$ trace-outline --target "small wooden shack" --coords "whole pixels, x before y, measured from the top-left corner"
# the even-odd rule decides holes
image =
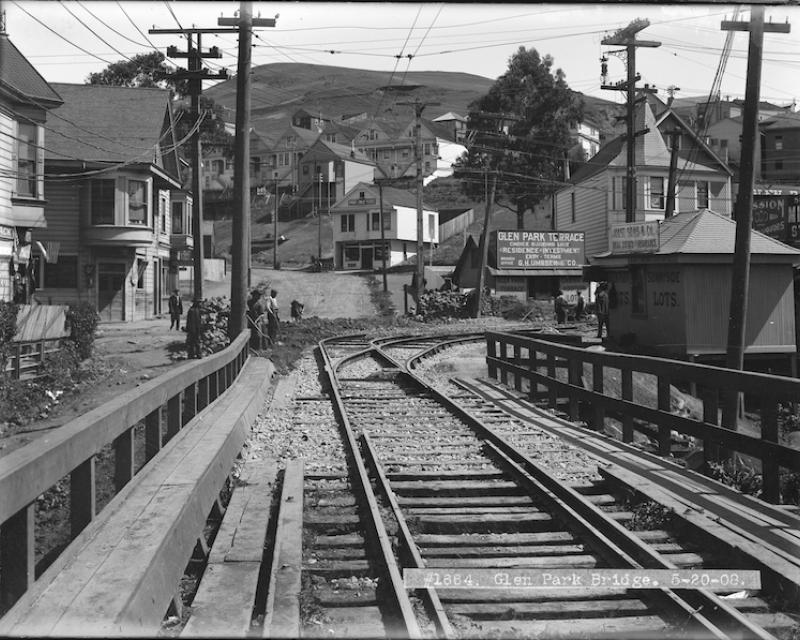
[[[589,272],[592,280],[607,280],[611,289],[610,338],[619,344],[634,343],[662,355],[690,359],[717,360],[726,353],[736,223],[729,218],[706,209],[696,212],[681,213],[658,224],[657,239],[648,249],[646,243],[639,244],[640,253],[623,252],[614,250],[592,257]],[[755,231],[752,235],[750,281],[746,323],[745,356],[772,356],[797,354],[795,325],[794,266],[800,264],[800,251]]]

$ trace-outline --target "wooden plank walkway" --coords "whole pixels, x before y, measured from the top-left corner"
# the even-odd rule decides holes
[[[207,517],[263,403],[274,369],[268,359],[250,358],[233,386],[214,403],[195,416],[161,451],[155,464],[149,465],[138,474],[122,494],[116,496],[65,552],[69,556],[59,571],[51,575],[45,574],[0,622],[0,636],[75,636],[82,637],[155,635],[170,602],[177,592],[179,582],[197,541],[202,536]]]
[[[637,489],[658,498],[667,498],[678,515],[687,515],[707,529],[724,530],[725,537],[737,550],[754,558],[762,565],[794,586],[796,593],[800,595],[800,517],[786,508],[768,503],[743,494],[707,477],[608,436],[581,427],[543,411],[531,403],[522,395],[492,381],[480,379],[458,379],[460,384],[482,398],[493,403],[511,415],[528,422],[587,451],[605,466],[611,464],[605,475],[628,479],[637,478]]]

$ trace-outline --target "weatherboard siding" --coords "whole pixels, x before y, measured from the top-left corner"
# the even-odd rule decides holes
[[[14,120],[6,113],[0,110],[0,224],[13,225],[11,198],[14,185],[15,168],[13,164],[13,152]]]
[[[607,174],[604,172],[590,178],[571,189],[566,189],[556,194],[556,230],[561,231],[581,231],[585,233],[585,255],[588,260],[595,254],[607,251],[608,239],[607,216],[607,189],[608,181]],[[572,221],[572,193],[575,193],[575,222]]]

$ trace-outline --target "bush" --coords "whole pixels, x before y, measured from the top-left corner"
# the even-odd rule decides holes
[[[225,348],[230,344],[228,333],[228,322],[230,315],[230,302],[224,298],[212,298],[201,303],[201,316],[202,320],[200,342],[200,351],[202,356],[209,355]]]
[[[99,316],[94,306],[87,302],[82,302],[75,305],[70,305],[67,314],[67,321],[70,327],[70,339],[74,344],[78,355],[80,359],[85,359],[91,357],[97,327],[99,320]]]
[[[9,355],[10,344],[16,332],[16,321],[19,308],[16,304],[4,301],[0,301],[0,372],[4,371],[6,362]]]

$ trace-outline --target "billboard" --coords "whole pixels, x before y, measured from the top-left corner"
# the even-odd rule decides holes
[[[584,250],[585,236],[584,232],[536,231],[523,230],[513,230],[509,231],[498,231],[496,251],[498,269],[574,268],[581,267],[584,263]]]
[[[782,242],[800,248],[800,190],[787,188],[779,188],[775,189],[754,189],[753,200],[753,229]]]

